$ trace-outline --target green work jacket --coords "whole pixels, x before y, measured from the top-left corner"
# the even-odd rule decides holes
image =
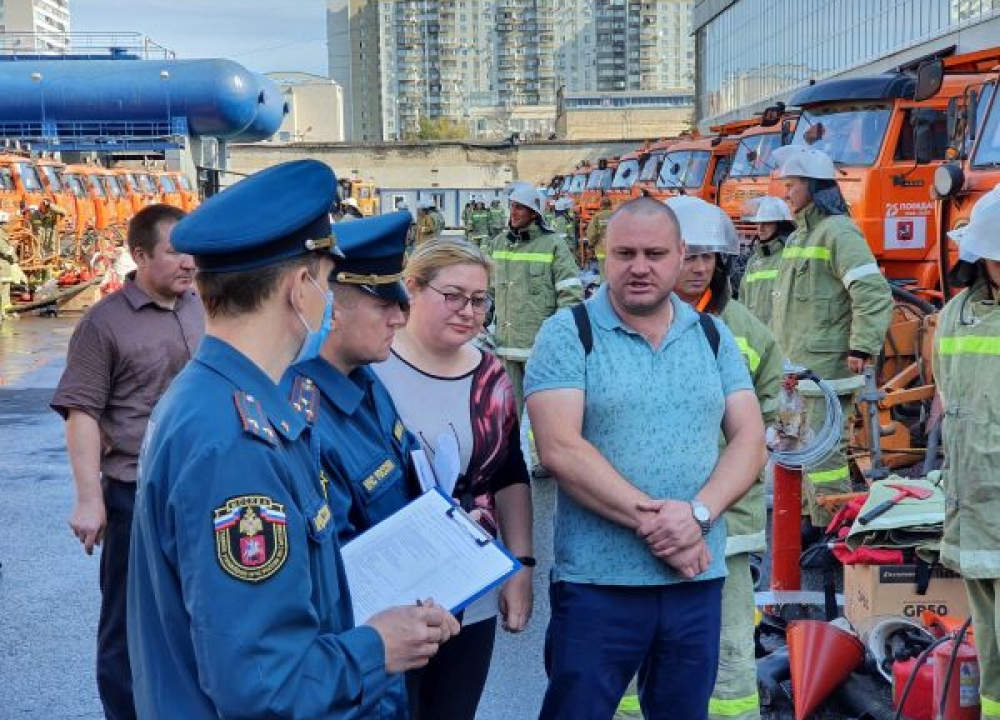
[[[543,322],[559,308],[571,306],[581,302],[583,297],[579,269],[568,249],[563,235],[543,230],[537,223],[533,223],[519,233],[509,229],[493,238],[489,244],[489,251],[495,265],[492,281],[495,310],[495,339],[497,355],[512,360],[526,361],[530,355],[536,335]]]
[[[811,203],[796,215],[797,229],[790,235],[781,255],[773,296],[773,312],[771,327],[778,342],[792,362],[806,366],[825,379],[847,378],[851,374],[846,362],[850,351],[859,351],[874,357],[881,351],[894,308],[891,291],[860,231],[851,219],[843,215],[825,216]]]
[[[945,511],[944,532],[941,544],[941,560],[948,567],[971,579],[1000,578],[1000,309],[991,298],[985,283],[981,281],[950,300],[941,313],[934,340],[933,366],[935,379],[945,410],[943,427]]]

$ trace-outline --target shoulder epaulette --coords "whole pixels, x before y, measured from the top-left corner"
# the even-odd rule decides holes
[[[236,391],[234,395],[234,400],[242,422],[244,432],[254,436],[271,445],[278,445],[277,436],[271,425],[263,408],[255,397],[242,391]]]
[[[295,411],[304,415],[307,423],[312,424],[317,416],[320,400],[320,390],[310,378],[300,375],[295,378],[289,399]]]

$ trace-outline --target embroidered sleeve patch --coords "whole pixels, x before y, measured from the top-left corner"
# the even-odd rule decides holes
[[[213,509],[213,519],[217,560],[224,572],[239,580],[252,583],[261,582],[275,575],[287,560],[288,547],[284,506],[268,497],[260,495],[246,495],[229,499],[223,506]]]

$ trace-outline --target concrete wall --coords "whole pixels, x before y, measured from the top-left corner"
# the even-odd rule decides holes
[[[556,131],[559,137],[571,140],[583,138],[618,139],[625,137],[643,137],[651,139],[676,136],[691,129],[693,120],[693,108],[610,108],[606,110],[595,109],[581,110],[569,110],[559,115],[556,120]]]
[[[642,144],[644,137],[622,141],[550,142],[480,146],[463,143],[435,143],[356,145],[326,144],[294,144],[285,146],[251,145],[234,145],[229,148],[228,168],[237,173],[250,173],[278,163],[301,158],[314,158],[327,163],[341,176],[355,175],[372,181],[381,189],[450,189],[487,190],[501,188],[515,180],[525,180],[535,183],[546,183],[552,176],[569,172],[583,159],[595,163],[599,158],[617,156],[633,150]],[[236,176],[227,176],[222,183],[234,182]]]

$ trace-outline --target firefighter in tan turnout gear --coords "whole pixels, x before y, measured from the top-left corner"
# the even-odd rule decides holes
[[[510,218],[506,230],[493,238],[488,249],[496,268],[492,278],[495,307],[495,336],[496,354],[502,359],[513,386],[519,417],[524,410],[523,384],[524,369],[532,349],[536,335],[543,322],[560,308],[578,304],[582,299],[582,286],[577,265],[569,250],[565,237],[552,231],[543,221],[546,197],[528,183],[516,183],[509,192]]]
[[[665,201],[677,217],[686,247],[684,265],[674,292],[700,311],[719,316],[731,331],[747,363],[766,426],[774,422],[782,375],[783,356],[771,331],[742,304],[731,298],[728,262],[739,250],[738,238],[731,220],[719,207],[693,196],[677,196]],[[763,480],[761,476],[743,498],[724,514],[727,530],[726,553],[727,577],[723,586],[720,648],[718,674],[709,707],[710,720],[760,720],[754,649],[754,592],[750,568],[750,554],[765,551],[766,511]]]
[[[771,329],[792,363],[806,366],[830,384],[839,394],[846,424],[852,410],[854,393],[863,386],[862,371],[880,352],[891,320],[893,302],[890,288],[860,230],[850,218],[836,179],[838,172],[829,156],[813,148],[795,145],[775,150],[788,204],[794,214],[797,227],[782,250],[774,287]],[[803,495],[807,499],[812,525],[823,527],[830,521],[830,513],[817,502],[819,496],[850,490],[845,427],[839,448],[818,465],[804,469]],[[826,407],[824,398],[806,396],[805,400],[812,427],[819,428]]]
[[[760,320],[766,324],[770,322],[772,313],[772,297],[781,259],[781,254],[788,236],[796,228],[786,201],[776,197],[764,196],[756,200],[753,213],[743,219],[748,222],[755,223],[757,227],[757,236],[739,286],[739,301]]]
[[[944,408],[944,462],[945,516],[941,552],[941,563],[962,574],[970,601],[980,672],[979,690],[982,720],[1000,720],[1000,533],[997,522],[1000,517],[1000,359],[1000,203],[1000,186],[983,196],[973,208],[969,224],[948,234],[959,243],[960,259],[975,263],[970,286],[950,301],[941,312],[935,336],[933,361],[935,378]]]

